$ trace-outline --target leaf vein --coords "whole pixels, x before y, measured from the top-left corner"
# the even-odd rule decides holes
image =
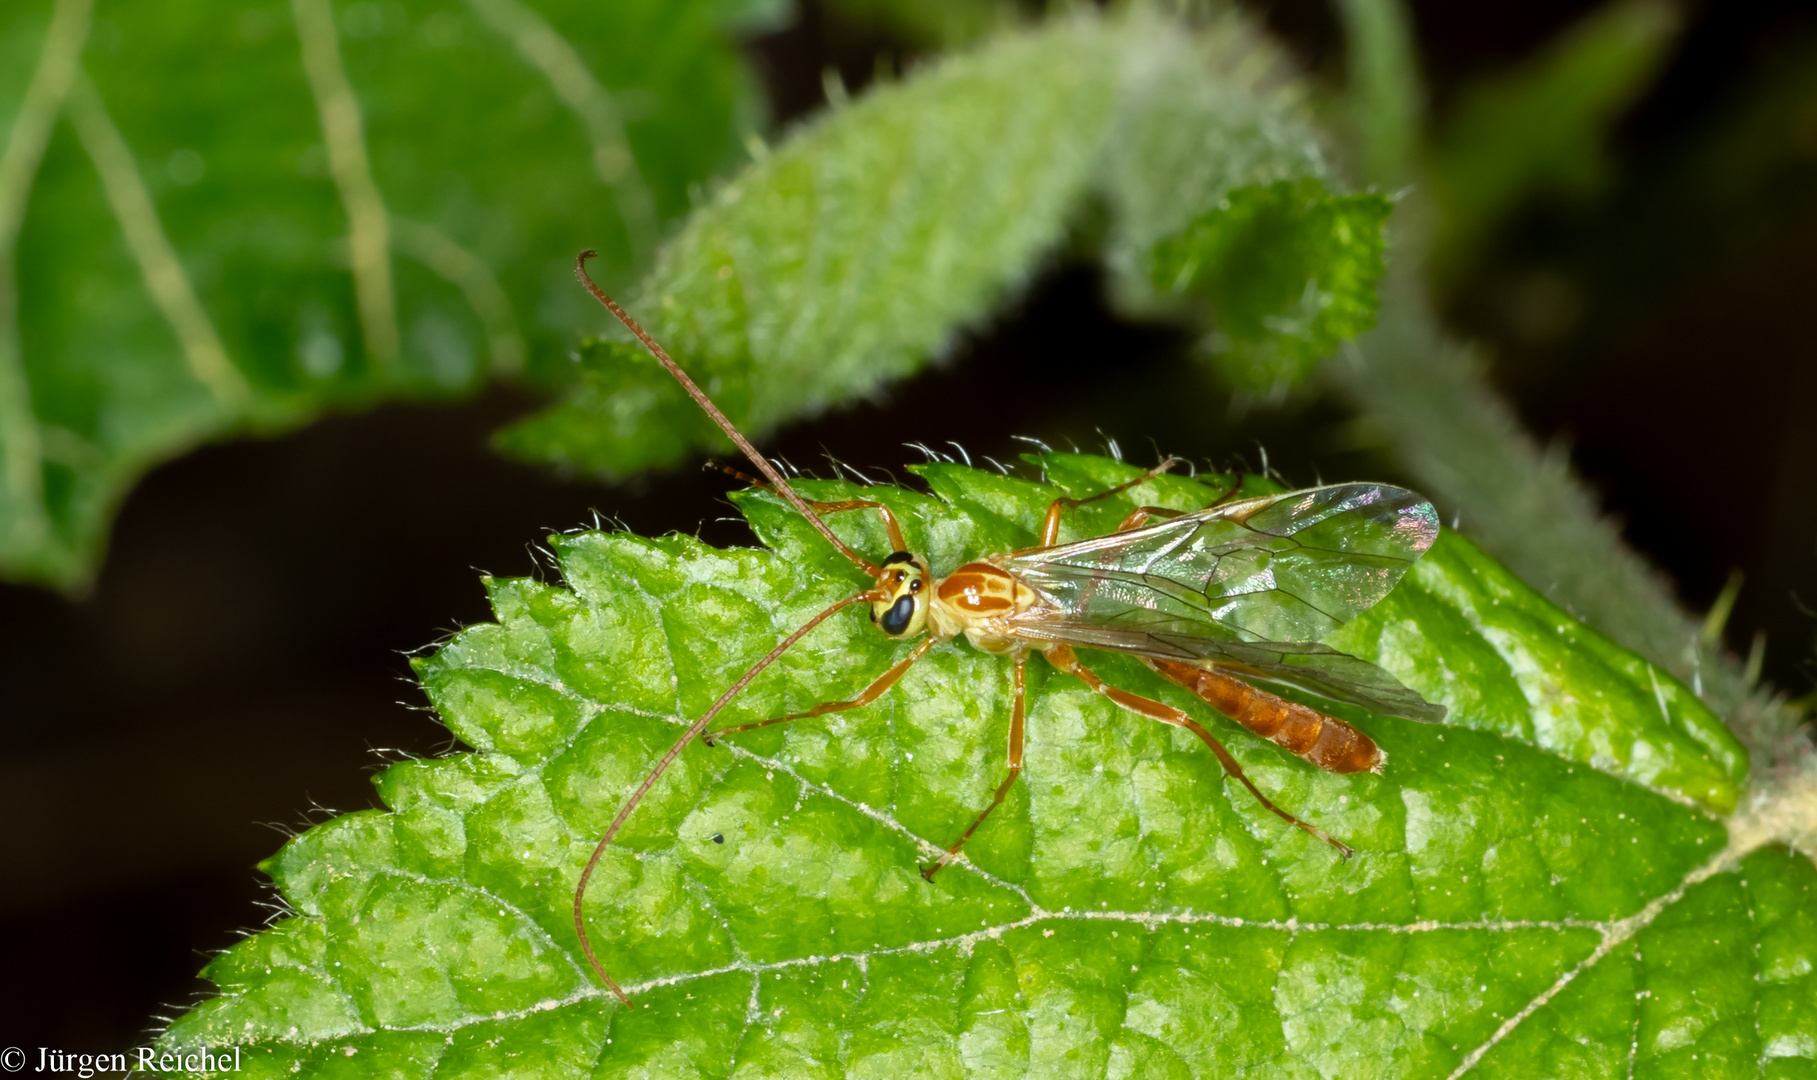
[[[531,7],[516,0],[469,0],[469,5],[489,27],[512,42],[523,57],[545,77],[558,98],[583,123],[592,146],[594,171],[614,194],[631,248],[632,263],[640,263],[654,248],[659,229],[653,197],[629,144],[623,112],[612,93],[594,76],[573,45]]]
[[[784,761],[759,754],[729,742],[719,742],[720,746],[737,756],[790,776],[805,789],[811,790],[847,806],[888,829],[910,840],[923,855],[937,856],[945,851],[944,847],[914,832],[884,811],[852,798],[825,784],[805,777]],[[1014,893],[1033,909],[1039,908],[1023,887],[993,875],[972,863],[962,852],[949,866],[962,866],[987,882]],[[691,723],[680,716],[624,707],[621,712],[660,720],[684,728]]]
[[[526,359],[526,347],[509,297],[486,261],[464,248],[438,229],[419,222],[393,217],[391,239],[398,250],[422,263],[460,290],[479,319],[486,334],[493,372],[509,374],[520,371]]]
[[[545,928],[518,905],[485,887],[466,880],[435,877],[397,867],[379,867],[372,870],[372,874],[397,877],[422,885],[442,886],[477,895],[507,911],[515,918],[532,929],[548,948],[560,954],[568,963],[573,973],[584,983],[590,984],[585,974],[568,949],[558,944]]]
[[[1741,859],[1771,838],[1762,830],[1751,826],[1747,815],[1738,815],[1741,819],[1731,823],[1731,842],[1718,854],[1686,874],[1672,890],[1653,899],[1633,915],[1591,926],[1602,933],[1602,939],[1592,952],[1509,1018],[1484,1042],[1467,1054],[1446,1080],[1457,1080],[1475,1068],[1485,1054],[1509,1035],[1530,1016],[1545,1006],[1582,973],[1589,970],[1621,945],[1645,930],[1658,916],[1684,896],[1687,891],[1718,873],[1736,870]],[[1630,1051],[1629,1072],[1631,1077],[1637,1048],[1640,1010],[1636,1008],[1636,1040]]]
[[[1356,923],[1302,923],[1297,920],[1253,920],[1204,912],[1089,911],[1057,912],[1035,907],[1028,916],[963,934],[869,949],[766,961],[741,960],[715,967],[663,976],[624,986],[625,992],[636,995],[723,975],[739,973],[760,975],[849,962],[868,975],[868,960],[878,957],[925,954],[952,949],[964,952],[983,942],[1047,922],[1090,921],[1140,925],[1151,931],[1166,925],[1214,924],[1228,927],[1283,931],[1295,938],[1302,933],[1373,931],[1398,934],[1479,930],[1502,932],[1529,929],[1597,929],[1609,936],[1639,916],[1607,922],[1580,920],[1490,920],[1404,924]],[[512,1021],[593,1000],[610,1003],[615,1000],[609,991],[589,984],[563,998],[545,999],[518,1009],[483,1014],[471,1013],[446,1021],[407,1025],[376,1025],[334,1033],[330,1036],[374,1034],[380,1031],[452,1033],[477,1024]],[[389,869],[374,872],[414,878],[428,884],[452,884],[491,896],[490,892],[469,884]],[[293,1040],[277,1038],[268,1041],[317,1043],[325,1040]],[[1662,911],[1669,898],[1661,898]]]
[[[244,406],[250,396],[249,384],[230,358],[160,220],[155,203],[139,171],[132,150],[110,116],[100,94],[86,74],[78,73],[67,98],[68,116],[99,177],[110,206],[123,231],[129,249],[138,264],[148,293],[174,331],[191,374],[204,385],[220,405],[232,411]]]
[[[4,451],[6,488],[10,495],[7,546],[26,552],[42,544],[49,529],[43,498],[41,431],[32,407],[29,381],[25,373],[18,324],[18,290],[15,248],[31,189],[56,120],[79,69],[77,60],[89,34],[92,0],[57,0],[37,64],[13,123],[0,165],[0,450]]]
[[[366,348],[379,367],[394,374],[400,353],[400,337],[390,259],[389,223],[386,207],[371,170],[360,107],[344,67],[329,0],[292,0],[304,70],[317,104],[331,174],[348,216],[351,262],[357,304]]]
[[[1764,1057],[1765,1041],[1760,1024],[1760,1009],[1763,984],[1760,960],[1760,945],[1759,928],[1754,897],[1748,875],[1744,872],[1739,876],[1750,928],[1750,954],[1752,961],[1751,976],[1748,983],[1752,998],[1752,1026],[1755,1038],[1755,1059],[1760,1070],[1764,1074],[1768,1058]]]

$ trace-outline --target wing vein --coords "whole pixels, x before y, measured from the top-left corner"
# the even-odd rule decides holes
[[[1445,714],[1376,666],[1318,643],[1388,594],[1439,533],[1436,513],[1424,499],[1404,488],[1348,483],[1223,504],[1146,527],[1006,556],[997,561],[1041,596],[1044,602],[1011,620],[1027,638],[1232,668],[1239,673],[1381,712],[1429,722]]]

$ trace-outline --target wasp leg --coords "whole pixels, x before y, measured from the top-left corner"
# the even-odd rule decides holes
[[[1233,480],[1230,486],[1220,493],[1218,497],[1208,504],[1206,508],[1218,506],[1236,496],[1240,492],[1246,475],[1240,471],[1233,474]]]
[[[1114,531],[1119,533],[1138,528],[1147,523],[1150,518],[1160,518],[1165,520],[1184,516],[1186,512],[1159,507],[1142,507],[1133,512],[1120,523]]]
[[[1014,694],[1008,745],[1008,767],[1006,776],[996,789],[991,803],[982,811],[954,844],[934,862],[921,870],[922,876],[930,882],[938,871],[957,857],[961,849],[990,814],[1002,802],[1017,779],[1022,768],[1024,741],[1025,707],[1024,681],[1026,662],[1026,653],[1016,656],[1013,672]]]
[[[1150,518],[1160,518],[1166,520],[1183,516],[1188,512],[1159,507],[1145,506],[1134,511],[1119,524],[1115,531],[1122,532],[1138,528],[1147,523]],[[1209,509],[1220,505],[1228,501],[1240,491],[1243,481],[1243,474],[1237,474],[1235,481],[1203,509]]]
[[[1173,707],[1109,685],[1080,663],[1070,647],[1059,645],[1046,652],[1047,659],[1058,669],[1078,677],[1091,689],[1131,712],[1186,729],[1199,737],[1217,757],[1227,773],[1245,786],[1264,808],[1311,835],[1333,846],[1346,860],[1353,852],[1349,847],[1315,826],[1302,820],[1276,805],[1259,791],[1230,753],[1210,732],[1184,712]]]
[[[860,509],[873,509],[877,511],[893,546],[892,551],[907,551],[907,545],[898,520],[890,509],[879,501],[853,499],[836,501],[806,501],[815,513],[822,515]],[[715,464],[716,468],[755,487],[774,492],[774,485],[741,472],[727,466]]]
[[[718,739],[736,733],[799,719],[813,717],[860,707],[871,703],[888,691],[912,665],[920,659],[938,642],[930,636],[921,642],[905,658],[890,668],[851,700],[820,703],[805,711],[786,715],[759,722],[730,726],[702,735],[702,740],[709,746],[715,745]]]
[[[1057,543],[1062,514],[1068,509],[1120,494],[1168,471],[1182,460],[1170,456],[1148,472],[1129,481],[1094,495],[1077,499],[1064,497],[1053,501],[1048,508],[1044,522],[1039,547],[1048,547]]]
[[[890,509],[882,503],[870,500],[843,500],[829,502],[809,501],[808,505],[817,513],[826,514],[853,510],[870,509],[877,511],[892,545],[892,552],[907,551],[907,545],[898,520]]]

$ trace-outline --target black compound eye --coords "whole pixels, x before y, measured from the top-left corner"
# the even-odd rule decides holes
[[[880,624],[885,633],[891,636],[899,636],[905,633],[910,625],[915,611],[915,601],[910,595],[904,595],[898,599],[882,617]]]
[[[912,593],[917,593],[922,590],[923,583],[922,579],[918,577],[911,582],[908,589]]]

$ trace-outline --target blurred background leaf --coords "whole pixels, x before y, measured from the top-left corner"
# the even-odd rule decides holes
[[[49,22],[15,15],[17,51],[38,51],[10,161],[19,277],[0,362],[6,485],[0,572],[75,588],[89,579],[122,490],[153,461],[225,432],[282,430],[327,409],[404,396],[471,394],[492,374],[574,385],[562,409],[505,437],[512,451],[614,477],[670,462],[711,434],[655,369],[593,359],[575,374],[558,359],[586,307],[541,258],[558,234],[586,236],[608,254],[600,270],[610,288],[648,260],[660,235],[751,130],[757,104],[724,35],[776,20],[780,12],[744,3],[615,8],[609,34],[583,30],[575,13],[496,0],[437,10],[364,0],[335,9],[324,0],[242,10],[232,25],[136,27],[133,13],[62,0]],[[1213,16],[1189,44],[1149,18],[1105,34],[1088,19],[1017,48],[1005,44],[837,111],[750,168],[694,216],[632,301],[674,350],[700,368],[751,433],[878,389],[944,352],[1046,266],[1069,236],[1104,245],[1125,304],[1144,306],[1149,248],[1244,185],[1328,177],[1317,138],[1297,115],[1279,56],[1238,22]],[[1259,218],[1238,198],[1244,228],[1192,257],[1216,330],[1207,344],[1239,387],[1279,392],[1372,319],[1379,257],[1307,243],[1318,197],[1276,202]],[[950,3],[907,12],[877,6],[854,17],[931,44],[967,40],[1012,20],[1006,7]],[[227,62],[182,92],[108,103],[211,34]],[[1245,260],[1275,250],[1266,288],[1229,289],[1239,279],[1206,260]],[[110,275],[91,255],[113,246],[143,279]],[[1369,249],[1380,222],[1337,224]],[[89,55],[109,60],[97,83],[84,73]],[[66,118],[81,149],[51,139]],[[1087,208],[1091,198],[1111,212],[1095,231]],[[242,95],[260,109],[226,111]]]
[[[1298,383],[1341,342],[1373,326],[1377,309],[1376,284],[1382,273],[1383,230],[1392,204],[1383,195],[1332,196],[1315,178],[1238,190],[1154,250],[1152,280],[1156,289],[1194,297],[1207,305],[1217,327],[1212,347],[1223,377],[1235,388],[1266,394]]]
[[[940,63],[822,117],[731,180],[664,250],[653,273],[627,301],[634,316],[696,375],[734,422],[752,437],[855,396],[873,395],[949,351],[958,335],[1003,306],[1075,235],[1081,251],[1101,247],[1127,305],[1152,307],[1155,290],[1208,298],[1226,364],[1245,386],[1295,382],[1339,342],[1372,323],[1386,200],[1334,201],[1326,195],[1324,156],[1267,44],[1236,19],[1217,18],[1190,37],[1178,26],[1142,17],[1121,20],[1065,19],[1038,33],[1006,35],[980,50]],[[688,449],[725,442],[660,368],[627,350],[597,345],[583,355],[582,374],[558,408],[506,434],[510,451],[613,477],[678,460]],[[1157,244],[1180,268],[1151,281]],[[1093,197],[1108,212],[1094,223],[1086,212]],[[591,321],[613,333],[603,311]]]
[[[666,224],[689,210],[694,187],[728,166],[765,109],[731,36],[771,25],[786,11],[762,0],[615,3],[607,20],[587,4],[484,0],[458,5],[391,0],[266,2],[225,9],[57,0],[9,4],[0,15],[0,135],[0,481],[0,574],[72,588],[89,581],[123,490],[155,462],[222,434],[289,428],[326,410],[364,406],[390,396],[444,397],[475,392],[491,374],[550,379],[585,307],[545,253],[583,235],[607,254],[600,272],[619,282],[647,263]]]

